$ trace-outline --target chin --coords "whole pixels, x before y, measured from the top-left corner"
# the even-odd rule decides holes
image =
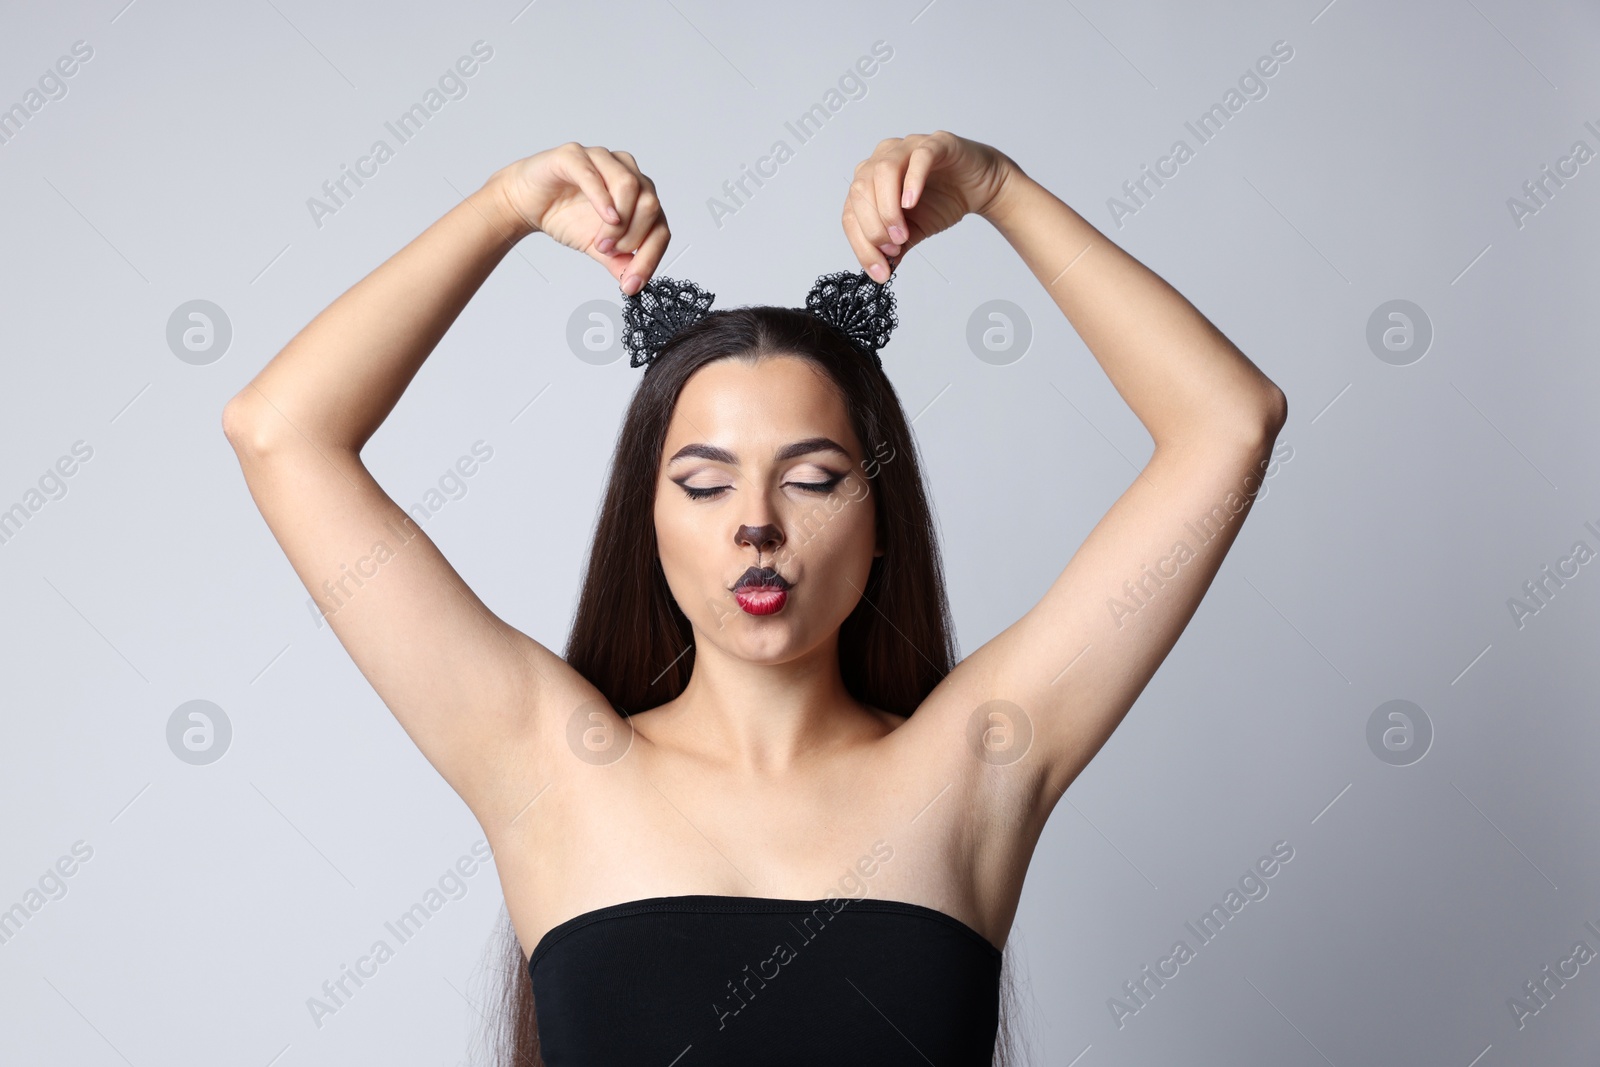
[[[782,617],[786,611],[781,614],[760,617],[745,616],[736,621],[730,621],[730,625],[761,627],[760,632],[747,631],[734,634],[723,642],[722,646],[728,653],[748,662],[764,664],[778,664],[790,661],[805,651],[795,634]]]

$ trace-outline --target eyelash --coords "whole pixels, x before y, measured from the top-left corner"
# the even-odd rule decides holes
[[[831,493],[842,479],[844,475],[838,475],[826,481],[818,483],[793,482],[787,483],[803,490],[820,494]],[[686,485],[680,486],[689,497],[697,500],[708,499],[719,494],[730,487],[726,486],[712,487],[690,487]]]

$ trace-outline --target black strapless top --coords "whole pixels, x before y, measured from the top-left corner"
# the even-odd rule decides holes
[[[697,1067],[846,1064],[990,1067],[997,1033],[1002,952],[961,920],[925,906],[870,898],[806,900],[708,895],[659,896],[600,908],[556,925],[538,942],[529,961],[543,1061],[549,1067]]]

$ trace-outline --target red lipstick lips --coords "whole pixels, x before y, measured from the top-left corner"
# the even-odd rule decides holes
[[[736,601],[747,614],[761,616],[774,614],[784,608],[791,583],[772,568],[750,567],[734,584],[733,590]]]

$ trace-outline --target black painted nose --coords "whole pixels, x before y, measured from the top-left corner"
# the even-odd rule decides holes
[[[774,551],[783,544],[784,539],[781,530],[774,524],[765,524],[760,526],[741,525],[736,534],[736,544],[753,546],[760,552]]]

